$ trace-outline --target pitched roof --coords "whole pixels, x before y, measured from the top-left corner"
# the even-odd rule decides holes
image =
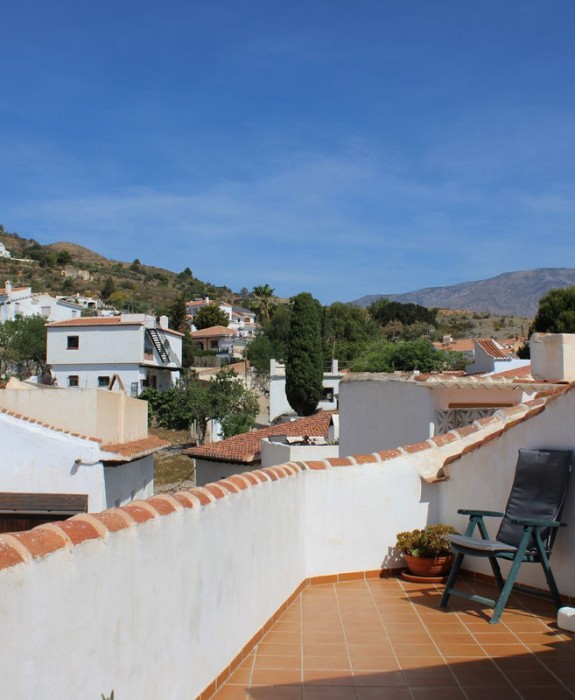
[[[171,443],[154,435],[149,435],[148,437],[123,443],[107,444],[101,446],[102,451],[113,453],[113,456],[105,456],[102,461],[130,461],[141,458],[162,449]]]
[[[205,338],[219,336],[231,335],[235,335],[235,331],[227,327],[221,326],[215,326],[192,332],[190,334],[192,338]]]
[[[531,363],[523,366],[518,367],[489,375],[492,378],[524,379],[531,380],[533,379],[531,373]]]
[[[447,345],[440,341],[433,343],[437,349],[450,351],[457,352],[472,352],[474,349],[474,341],[471,339],[455,339],[450,342]]]
[[[328,436],[331,417],[334,412],[317,412],[315,415],[245,433],[217,442],[188,449],[183,452],[189,456],[227,462],[250,463],[260,458],[260,440],[271,435],[307,436]]]
[[[72,327],[76,326],[80,327],[89,326],[116,326],[121,325],[140,326],[144,325],[142,321],[123,321],[120,316],[108,316],[106,317],[84,317],[48,323],[46,327]]]
[[[506,350],[497,343],[491,339],[478,339],[474,342],[480,347],[489,355],[493,358],[498,359],[508,359],[512,351]]]

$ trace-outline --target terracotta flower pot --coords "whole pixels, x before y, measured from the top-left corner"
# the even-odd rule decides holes
[[[411,573],[416,576],[429,577],[439,577],[444,576],[449,572],[454,558],[452,554],[433,558],[419,557],[415,557],[404,553],[404,555],[407,565]]]

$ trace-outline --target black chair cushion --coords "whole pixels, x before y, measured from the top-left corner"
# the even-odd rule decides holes
[[[560,516],[565,496],[572,455],[570,450],[538,450],[520,449],[513,486],[508,501],[503,519],[496,537],[499,542],[517,547],[524,531],[523,526],[511,523],[512,518],[520,518],[557,520]],[[551,535],[551,529],[541,530],[541,536],[544,543]]]

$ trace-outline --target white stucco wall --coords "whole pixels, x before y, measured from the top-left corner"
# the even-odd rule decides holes
[[[48,365],[109,364],[119,364],[144,362],[144,336],[145,328],[141,325],[119,325],[104,326],[79,326],[49,327],[47,337],[47,361]],[[67,336],[79,336],[79,349],[67,349]]]
[[[0,444],[3,457],[0,472],[0,491],[23,493],[55,493],[88,494],[88,510],[98,511],[108,507],[105,494],[104,469],[99,457],[100,450],[97,443],[81,439],[24,422],[0,413]]]
[[[154,487],[154,458],[152,454],[129,463],[112,465],[104,467],[106,501],[109,507],[124,505],[133,500],[149,498],[153,495]]]
[[[20,384],[18,390],[0,390],[0,407],[82,435],[100,438],[105,442],[112,443],[125,442],[144,438],[148,436],[147,413],[147,402],[104,390],[60,389],[38,389],[33,387],[21,388],[26,385]]]
[[[426,387],[398,380],[394,380],[383,374],[354,374],[346,377],[340,384],[340,455],[368,453],[389,449],[425,440],[434,434],[434,412],[432,392]]]
[[[339,456],[339,445],[292,445],[275,442],[265,439],[261,441],[261,466],[266,467],[278,465],[292,461],[297,461],[320,460]]]

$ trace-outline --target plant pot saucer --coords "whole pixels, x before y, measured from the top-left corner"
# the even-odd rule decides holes
[[[443,576],[424,576],[416,575],[412,574],[407,571],[401,572],[401,577],[405,580],[409,582],[418,583],[445,583],[448,577],[447,575]]]

